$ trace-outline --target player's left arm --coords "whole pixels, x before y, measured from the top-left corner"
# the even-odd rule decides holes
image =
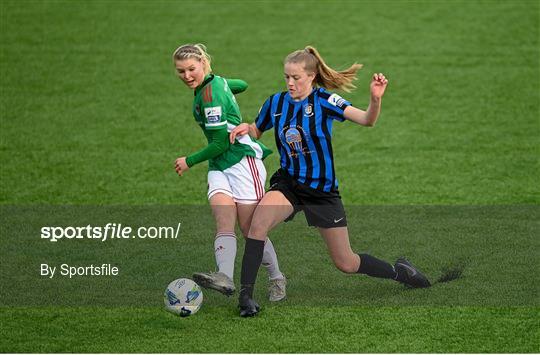
[[[388,81],[382,73],[374,74],[370,86],[370,90],[371,94],[370,103],[367,110],[364,111],[353,106],[346,107],[343,113],[344,118],[360,125],[370,127],[374,126],[380,114],[382,97],[384,94]]]
[[[248,83],[240,79],[225,79],[231,91],[234,95],[244,92],[248,87]]]
[[[231,144],[234,144],[235,140],[237,136],[242,136],[247,134],[251,137],[257,139],[261,137],[263,132],[258,129],[255,123],[247,124],[249,123],[241,123],[241,124],[237,126],[231,131],[229,136],[229,140]]]

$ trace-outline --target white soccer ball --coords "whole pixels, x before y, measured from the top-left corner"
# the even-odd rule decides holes
[[[182,317],[186,317],[195,314],[201,307],[203,300],[203,294],[201,289],[197,283],[190,279],[185,278],[181,278],[171,282],[167,287],[164,293],[164,302],[166,310]]]

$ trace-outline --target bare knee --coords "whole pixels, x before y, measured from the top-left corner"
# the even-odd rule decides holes
[[[243,234],[246,236],[248,235],[251,236],[255,236],[262,237],[267,235],[269,231],[269,226],[265,225],[262,221],[258,223],[254,220],[250,227],[247,230],[247,234]]]
[[[255,236],[258,237],[266,237],[271,228],[271,223],[272,223],[271,219],[265,214],[266,210],[263,208],[258,208],[255,212],[251,221],[250,225],[247,229],[247,234],[251,237]]]
[[[234,232],[234,218],[232,221],[229,219],[225,218],[224,219],[222,215],[221,217],[217,217],[215,218],[216,226],[216,232],[219,233],[229,233]]]
[[[247,224],[240,224],[239,227],[242,234],[244,238],[247,238],[249,234],[250,230],[250,225],[246,223]]]
[[[259,239],[265,238],[270,230],[274,228],[279,223],[285,220],[294,210],[291,204],[281,192],[277,191],[269,191],[259,203],[254,213],[249,231],[249,236]]]

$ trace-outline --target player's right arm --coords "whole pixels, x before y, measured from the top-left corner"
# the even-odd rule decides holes
[[[200,110],[203,117],[203,128],[208,139],[208,145],[204,148],[186,157],[181,157],[176,160],[176,169],[179,175],[186,171],[193,166],[199,163],[215,158],[228,150],[230,146],[228,138],[227,121],[227,105],[226,95],[223,86],[228,84],[209,83],[203,90]]]
[[[188,156],[183,156],[176,159],[175,164],[175,168],[178,174],[181,175],[189,170],[193,166],[200,163],[214,158],[225,152],[229,148],[228,133],[226,128],[208,132],[209,142],[208,146]]]
[[[200,163],[214,158],[224,153],[230,146],[227,139],[228,133],[226,127],[223,127],[223,129],[213,130],[208,132],[209,138],[209,144],[204,148],[186,157],[186,163],[190,168],[195,165]]]

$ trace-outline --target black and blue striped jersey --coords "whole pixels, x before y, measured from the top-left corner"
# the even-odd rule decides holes
[[[301,101],[294,101],[288,92],[277,93],[269,97],[262,106],[255,121],[257,128],[262,132],[274,128],[276,145],[280,155],[280,166],[299,182],[315,189],[328,192],[337,190],[338,184],[335,174],[331,139],[333,120],[344,121],[343,111],[352,104],[335,93],[328,92],[325,88],[315,88],[308,97]]]

